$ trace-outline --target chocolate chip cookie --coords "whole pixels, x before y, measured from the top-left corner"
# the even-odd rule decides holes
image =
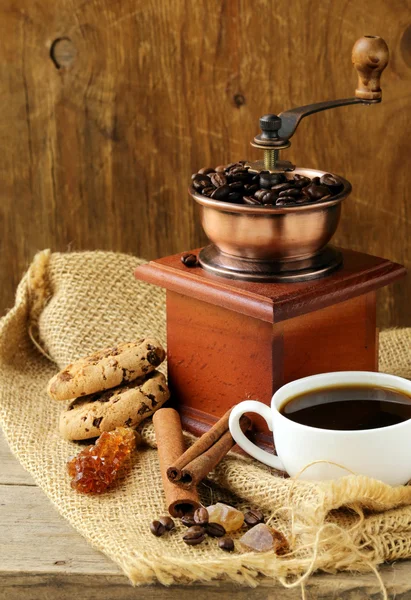
[[[170,395],[164,375],[159,372],[155,371],[147,377],[145,381],[141,378],[127,384],[99,393],[94,394],[74,400],[65,411],[61,414],[59,427],[62,437],[69,440],[81,440],[96,437],[105,431],[109,431],[121,426],[134,427],[151,415],[166,402]]]
[[[165,358],[165,352],[159,341],[151,337],[134,342],[122,343],[96,352],[89,356],[75,361],[50,380],[47,390],[50,397],[56,400],[68,400],[105,390],[131,382],[138,378],[146,376],[156,368]]]

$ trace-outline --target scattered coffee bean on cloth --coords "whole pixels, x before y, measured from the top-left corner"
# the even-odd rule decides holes
[[[344,185],[341,179],[334,175],[329,173],[312,178],[301,174],[288,172],[287,174],[280,172],[272,173],[263,170],[259,172],[251,171],[244,160],[224,166],[218,166],[214,169],[210,167],[201,169],[196,173],[192,175],[192,186],[196,192],[212,199],[235,204],[242,204],[257,207],[276,207],[304,205],[331,199],[343,190]],[[187,263],[182,259],[186,266],[196,266]],[[195,259],[184,259],[190,262]]]
[[[193,519],[196,525],[204,526],[208,523],[209,519],[207,508],[203,507],[200,507],[194,512]]]
[[[157,537],[161,537],[165,532],[166,528],[163,523],[162,523],[158,520],[154,520],[150,525],[150,529],[151,533]]]
[[[244,521],[249,528],[253,527],[258,524],[263,523],[264,523],[264,516],[262,512],[260,510],[254,509],[255,510],[250,510],[245,513],[244,514]]]
[[[233,539],[228,537],[224,537],[219,539],[218,544],[219,548],[227,552],[231,552],[234,551],[235,547]]]
[[[210,522],[205,525],[205,530],[207,534],[211,537],[221,538],[221,537],[225,536],[226,532],[226,530],[223,525],[220,524],[215,522]]]
[[[171,517],[167,516],[163,516],[156,520],[153,520],[150,525],[150,529],[151,533],[157,537],[161,537],[166,531],[170,531],[175,528],[175,522]]]
[[[183,536],[183,540],[186,544],[191,545],[197,545],[203,542],[206,536],[206,532],[204,528],[200,526],[196,525],[187,529],[187,532]]]

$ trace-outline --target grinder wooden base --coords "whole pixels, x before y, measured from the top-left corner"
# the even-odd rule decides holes
[[[208,273],[200,267],[188,268],[182,264],[180,254],[160,259],[138,267],[135,273],[136,278],[167,288],[167,339],[169,386],[186,428],[199,436],[233,405],[245,399],[254,399],[270,404],[273,392],[285,383],[301,377],[328,371],[355,370],[378,370],[378,341],[376,327],[376,290],[405,275],[405,268],[384,259],[342,249],[344,264],[339,271],[323,279],[300,283],[259,283],[224,279]],[[264,446],[273,444],[265,423],[253,416],[257,443]]]

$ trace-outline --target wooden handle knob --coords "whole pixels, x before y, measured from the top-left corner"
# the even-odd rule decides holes
[[[358,82],[355,96],[362,99],[373,100],[381,99],[382,93],[380,86],[380,78],[382,72],[388,64],[389,54],[389,50],[387,44],[381,37],[375,36],[362,36],[354,45],[352,52],[352,62],[358,74]]]

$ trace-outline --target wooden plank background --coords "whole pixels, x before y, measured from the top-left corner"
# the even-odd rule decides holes
[[[185,250],[205,242],[195,209],[186,191],[191,172],[201,167],[259,155],[248,143],[258,131],[258,116],[307,103],[352,95],[357,81],[350,62],[351,46],[364,33],[384,36],[391,50],[391,62],[383,77],[384,100],[381,106],[341,108],[307,118],[300,127],[290,150],[284,156],[301,166],[316,167],[345,175],[353,184],[353,193],[345,204],[336,242],[347,247],[380,255],[410,266],[411,170],[409,166],[411,93],[411,0],[334,1],[330,0],[155,0],[2,0],[0,7],[0,136],[2,141],[0,217],[0,313],[12,305],[15,286],[36,250],[48,247],[58,251],[98,248],[128,252],[150,258]],[[411,277],[380,293],[379,326],[411,325]]]

